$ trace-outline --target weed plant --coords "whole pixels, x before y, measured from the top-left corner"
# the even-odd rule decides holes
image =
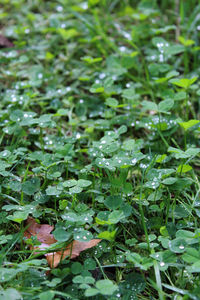
[[[200,1],[168,0],[163,1],[105,0],[56,0],[50,1],[0,0],[0,15],[1,28],[0,73],[0,125],[1,129],[0,146],[0,263],[0,300],[90,299],[101,300],[172,299],[177,300],[200,299],[200,184],[199,179],[200,169],[200,123],[199,42],[200,20]],[[40,244],[36,237],[24,239],[27,217],[33,217],[38,223],[54,225],[53,235],[58,242],[57,247],[67,246],[72,240],[87,241],[98,237],[101,241],[97,246],[82,252],[78,258],[71,260],[67,257],[55,268],[51,270],[44,255],[48,250],[38,254],[30,247]],[[5,43],[4,36],[10,43]]]

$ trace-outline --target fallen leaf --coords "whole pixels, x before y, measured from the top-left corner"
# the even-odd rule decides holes
[[[69,256],[70,259],[72,259],[80,255],[81,252],[85,250],[93,247],[97,245],[101,240],[99,239],[94,239],[87,242],[84,242],[74,241],[68,245],[64,251],[60,251],[52,253],[49,253],[45,255],[49,265],[51,268],[55,267],[59,264],[61,260],[65,259],[66,256]]]
[[[14,47],[14,44],[10,41],[4,36],[0,34],[0,47],[4,47],[9,48]]]
[[[80,255],[81,252],[85,250],[93,247],[97,245],[101,240],[102,239],[92,239],[91,241],[85,242],[74,241],[71,243],[65,248],[60,251],[45,254],[48,263],[51,268],[53,268],[57,267],[61,260],[62,261],[67,255],[71,259],[72,259]],[[47,224],[38,224],[33,218],[29,217],[27,220],[28,229],[24,232],[24,236],[28,239],[32,236],[36,236],[38,241],[42,242],[41,243],[40,245],[34,247],[35,251],[37,249],[43,250],[47,248],[51,245],[57,242],[57,241],[51,233],[55,226],[51,226]],[[35,252],[35,254],[37,253],[39,252]]]

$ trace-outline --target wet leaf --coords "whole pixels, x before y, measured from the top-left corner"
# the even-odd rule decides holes
[[[51,268],[55,268],[65,257],[69,256],[70,260],[80,255],[81,252],[85,250],[93,247],[97,245],[101,240],[99,239],[92,239],[92,240],[81,242],[83,241],[74,241],[67,245],[68,246],[60,251],[45,254],[48,263]],[[51,226],[47,224],[38,224],[33,218],[29,217],[27,220],[27,225],[28,227],[24,234],[25,237],[29,239],[33,236],[36,236],[38,241],[42,243],[38,246],[34,246],[34,250],[38,249],[42,250],[46,249],[57,242],[57,241],[51,233],[55,226]],[[55,230],[54,235],[57,236],[58,234],[58,238],[63,241],[63,238],[66,240],[65,238],[66,236],[63,237],[63,230],[62,232],[57,230]],[[85,232],[84,235],[88,233],[90,234],[89,232]]]
[[[14,47],[14,44],[7,38],[1,34],[0,35],[0,47],[4,47],[9,48]]]

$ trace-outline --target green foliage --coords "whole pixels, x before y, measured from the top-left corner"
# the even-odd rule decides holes
[[[63,299],[129,300],[134,299],[199,299],[200,263],[200,225],[199,174],[200,159],[199,152],[200,113],[199,52],[198,40],[200,5],[195,1],[179,1],[179,8],[176,1],[151,1],[71,0],[47,1],[3,0],[0,15],[2,23],[0,40],[1,78],[0,124],[1,128],[0,149],[0,263],[0,300]],[[66,246],[72,242],[87,242],[97,238],[102,239],[98,245],[81,253],[75,260],[65,259],[51,272],[44,255]],[[25,239],[26,221],[30,217],[37,219],[37,223],[55,225],[51,237],[57,240],[50,250],[45,247],[45,238],[41,245],[36,236]],[[42,248],[42,253],[33,250],[33,246]]]

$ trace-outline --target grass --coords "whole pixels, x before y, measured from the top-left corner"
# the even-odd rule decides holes
[[[12,300],[16,299],[120,299],[125,300],[146,299],[200,299],[200,224],[199,175],[200,158],[199,154],[200,116],[199,97],[200,93],[199,72],[199,20],[200,6],[198,1],[151,1],[69,0],[47,1],[1,0],[0,16],[2,36],[8,40],[0,38],[1,83],[0,120],[1,131],[0,148],[0,233],[0,299]],[[32,247],[40,244],[36,236],[26,240],[24,236],[28,217],[33,217],[38,224],[54,225],[53,235],[58,242],[53,247],[64,248],[73,240],[83,241],[100,238],[101,242],[96,246],[82,252],[77,258],[72,260],[67,256],[56,268],[50,269],[44,255],[53,249],[34,253]]]

